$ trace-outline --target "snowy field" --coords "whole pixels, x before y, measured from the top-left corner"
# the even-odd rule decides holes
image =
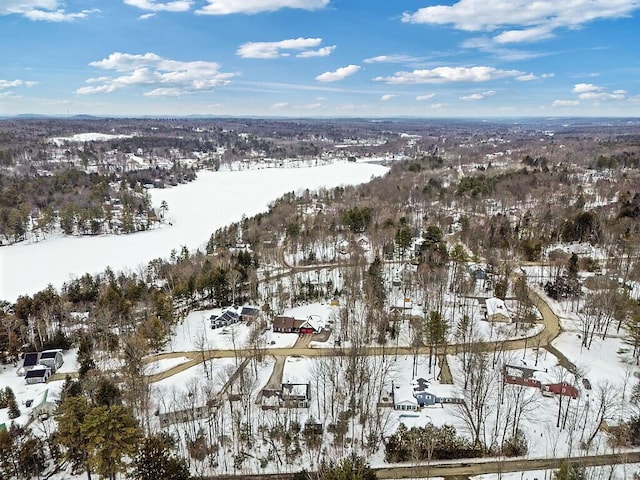
[[[184,245],[191,249],[201,247],[216,229],[241,219],[243,215],[251,216],[265,210],[270,202],[287,192],[367,182],[373,177],[385,174],[388,168],[366,163],[341,162],[315,167],[214,172],[200,172],[196,181],[168,189],[150,189],[153,205],[157,208],[164,199],[170,207],[165,220],[172,223],[149,231],[126,235],[110,235],[91,237],[54,237],[34,244],[19,244],[0,248],[0,299],[14,301],[20,294],[32,294],[51,284],[58,288],[66,281],[86,273],[99,273],[109,266],[115,270],[136,270],[154,258],[168,257],[172,249],[179,249]]]

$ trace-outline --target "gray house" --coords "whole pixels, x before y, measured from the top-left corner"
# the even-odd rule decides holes
[[[27,384],[46,383],[52,373],[50,368],[42,365],[37,366],[26,372],[25,379]]]
[[[54,373],[64,362],[62,352],[61,350],[47,350],[40,353],[40,357],[39,361],[40,365],[43,365],[50,368]]]
[[[36,352],[30,352],[24,354],[23,362],[21,367],[18,371],[18,375],[25,375],[29,371],[39,365],[40,353]]]
[[[221,315],[217,316],[215,315],[211,315],[210,320],[210,324],[212,329],[224,327],[240,322],[240,316],[233,310],[229,309],[224,311]]]

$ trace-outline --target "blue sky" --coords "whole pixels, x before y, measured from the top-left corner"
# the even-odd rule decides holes
[[[460,117],[565,116],[640,116],[640,0],[625,0],[279,0],[0,0],[0,116],[27,113],[57,114],[140,115],[369,116]]]

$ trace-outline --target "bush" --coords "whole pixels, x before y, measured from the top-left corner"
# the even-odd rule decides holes
[[[508,457],[520,457],[525,456],[528,452],[528,444],[525,436],[523,432],[519,429],[517,429],[514,435],[505,441],[502,447],[502,455]]]

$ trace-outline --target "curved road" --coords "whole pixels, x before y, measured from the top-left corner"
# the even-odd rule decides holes
[[[144,362],[148,364],[159,360],[183,357],[188,357],[188,361],[156,374],[149,375],[149,382],[154,383],[184,371],[204,361],[218,358],[251,357],[258,353],[277,357],[296,355],[309,357],[362,355],[367,356],[392,355],[412,355],[417,353],[423,355],[429,355],[429,346],[417,348],[406,346],[372,346],[362,347],[355,351],[350,348],[316,348],[295,346],[284,348],[269,348],[257,350],[253,348],[246,348],[234,350],[212,350],[163,353],[145,358]],[[551,343],[561,332],[558,317],[540,295],[530,289],[529,298],[542,314],[544,329],[538,333],[529,337],[497,341],[484,342],[481,348],[486,351],[490,351],[497,346],[504,350],[519,350],[536,345],[545,348],[558,357],[559,363],[570,370],[571,362],[553,347]],[[450,344],[445,347],[441,346],[434,353],[441,355],[453,351],[457,346],[457,352],[461,351],[462,345]],[[49,381],[63,380],[66,374],[54,374]]]

